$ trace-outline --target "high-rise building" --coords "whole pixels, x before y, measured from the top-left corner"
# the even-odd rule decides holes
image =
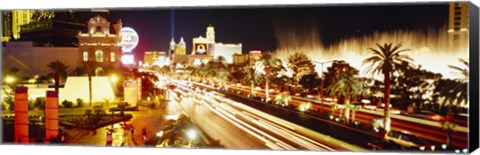
[[[468,47],[468,3],[466,2],[452,2],[449,6],[448,32],[450,46],[455,50],[464,50],[458,48],[464,47]]]
[[[188,61],[188,57],[186,54],[186,44],[183,38],[184,37],[181,37],[179,42],[177,45],[172,37],[172,39],[170,43],[170,53],[171,55],[169,57],[171,61],[171,63],[182,64],[187,63]]]
[[[175,45],[174,54],[177,55],[186,55],[186,44],[182,36],[179,43]]]
[[[167,57],[166,52],[162,51],[146,51],[144,54],[144,64],[151,65],[156,65],[161,66],[166,65],[167,62],[169,62]]]
[[[2,12],[2,37],[1,41],[3,42],[7,42],[11,39],[13,35],[12,30],[12,13],[10,12]]]
[[[236,44],[229,44],[219,43],[215,42],[215,33],[213,25],[209,25],[206,30],[206,38],[201,36],[194,38],[192,42],[193,44],[192,48],[192,52],[189,59],[189,64],[193,65],[197,65],[208,62],[208,61],[222,57],[229,63],[233,63],[234,61],[233,55],[238,54],[242,54],[242,43]]]
[[[215,43],[215,34],[214,27],[211,25],[210,24],[207,28],[206,35],[206,39],[209,41],[207,42]]]
[[[30,23],[33,13],[34,15],[34,10],[15,10],[13,11],[12,12],[12,31],[13,39],[17,40],[18,39],[22,36],[20,34],[21,32],[21,26],[26,24]]]

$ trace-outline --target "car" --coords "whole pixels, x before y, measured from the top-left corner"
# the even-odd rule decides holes
[[[350,103],[356,106],[360,106],[361,108],[371,110],[375,110],[377,109],[376,105],[368,104],[370,103],[358,102],[352,102],[354,103]]]
[[[435,151],[435,145],[433,145],[427,142],[421,138],[417,136],[413,135],[408,132],[402,131],[401,132],[397,131],[390,131],[385,134],[384,139],[387,142],[394,143],[398,145],[403,149],[407,149],[425,151],[429,150],[434,151]]]
[[[410,116],[423,119],[433,120],[437,121],[441,121],[445,120],[445,117],[438,114],[436,114],[430,111],[422,110],[421,111],[414,113],[408,114],[408,116]]]

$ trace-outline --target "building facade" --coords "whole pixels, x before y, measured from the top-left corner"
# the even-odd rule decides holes
[[[144,54],[144,64],[149,65],[154,65],[163,66],[168,61],[166,52],[162,51],[146,51]]]
[[[216,43],[215,36],[215,32],[214,27],[210,25],[206,30],[206,37],[200,36],[192,39],[192,50],[191,54],[188,59],[188,64],[196,66],[207,63],[212,60],[216,59],[219,57],[224,57],[228,63],[233,63],[233,55],[242,53],[242,44],[232,44]]]
[[[78,47],[41,47],[35,46],[34,42],[14,41],[6,42],[6,46],[2,50],[2,67],[5,69],[16,67],[20,70],[19,75],[22,77],[31,77],[36,75],[43,76],[48,74],[52,72],[47,66],[50,62],[58,60],[66,65],[71,66],[67,70],[68,73],[71,73],[76,66],[80,66],[80,56],[78,53]]]
[[[233,64],[240,64],[245,63],[251,60],[259,59],[261,57],[262,53],[262,51],[258,50],[252,50],[247,54],[241,54],[235,53],[233,56]]]
[[[468,47],[468,3],[466,2],[453,2],[449,4],[449,9],[448,30],[448,37],[449,39],[450,47],[452,47],[454,51],[465,50],[467,49],[461,49]]]
[[[88,32],[84,33],[80,32],[79,31],[77,36],[79,45],[79,50],[78,54],[81,59],[80,61],[95,61],[99,63],[104,66],[113,66],[118,67],[121,63],[121,59],[120,61],[122,55],[121,44],[120,30],[122,26],[121,19],[114,24],[112,24],[106,19],[101,16],[97,16],[90,19],[87,24],[88,28]],[[111,25],[113,28],[113,33],[110,33]]]

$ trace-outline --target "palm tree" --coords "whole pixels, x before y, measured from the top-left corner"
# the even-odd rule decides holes
[[[96,75],[95,74],[96,67],[98,66],[97,62],[93,61],[84,61],[86,62],[82,62],[82,64],[85,69],[87,73],[89,84],[89,105],[92,106],[92,76]]]
[[[397,44],[396,46],[392,46],[392,43],[388,44],[386,42],[383,46],[377,43],[376,44],[379,49],[369,48],[372,52],[373,56],[368,58],[363,61],[363,64],[370,64],[366,72],[373,75],[378,74],[383,74],[384,78],[384,98],[385,102],[384,111],[384,128],[386,131],[390,131],[390,126],[391,122],[390,117],[390,78],[393,72],[397,70],[403,63],[408,63],[414,60],[406,55],[401,55],[402,51],[403,52],[409,51],[409,49],[404,49],[400,50],[401,44]]]
[[[363,93],[363,86],[361,82],[358,78],[355,77],[355,74],[359,72],[355,70],[348,70],[350,71],[340,73],[339,79],[332,85],[327,89],[330,91],[330,95],[344,96],[345,110],[345,114],[346,122],[349,123],[350,113],[350,102],[351,98],[355,96],[360,95]]]
[[[281,93],[280,93],[276,95],[275,98],[275,103],[278,104],[282,104],[282,103],[286,106],[288,106],[289,103],[292,99],[293,98],[289,95]]]
[[[302,53],[296,52],[295,53],[289,56],[288,59],[288,67],[292,70],[294,77],[294,90],[296,89],[300,80],[300,78],[307,74],[313,73],[315,70],[315,66],[312,62],[308,57],[308,56]]]
[[[265,68],[264,67],[265,73],[265,87],[266,93],[265,91],[266,97],[266,101],[268,101],[270,100],[269,95],[269,91],[270,75],[271,75],[273,71],[275,71],[279,70],[279,68],[283,67],[280,59],[272,57],[273,56],[269,53],[265,53],[261,56],[260,60],[263,64]],[[274,76],[275,78],[275,75]]]
[[[69,66],[64,64],[58,60],[51,62],[48,64],[47,65],[53,72],[55,84],[55,90],[58,94],[59,91],[60,75],[66,72],[66,70]]]
[[[250,61],[250,63],[245,67],[244,72],[245,72],[244,81],[247,81],[251,86],[251,95],[255,95],[254,86],[257,83],[261,83],[261,82],[263,79],[264,78],[262,73],[263,69],[263,65],[259,62]]]
[[[458,103],[455,105],[466,104],[468,101],[468,94],[467,90],[469,79],[469,64],[468,60],[460,59],[459,59],[465,67],[463,68],[455,66],[449,65],[449,67],[453,69],[458,71],[462,76],[461,78],[456,80],[455,80],[454,84],[449,86],[450,91],[446,94],[445,99],[446,101],[450,101],[452,103]]]

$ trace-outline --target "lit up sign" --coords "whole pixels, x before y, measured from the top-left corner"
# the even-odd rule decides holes
[[[208,47],[207,49],[207,44],[203,44],[197,43],[194,45],[195,53],[195,54],[200,55],[205,55],[207,53]]]
[[[194,59],[193,65],[197,66],[202,64],[201,60],[199,59]]]
[[[121,41],[122,51],[125,52],[130,52],[137,46],[139,41],[139,37],[135,30],[129,27],[125,27],[120,30],[121,37]]]
[[[125,64],[129,65],[134,63],[134,56],[130,54],[126,54],[122,56],[122,63]]]

